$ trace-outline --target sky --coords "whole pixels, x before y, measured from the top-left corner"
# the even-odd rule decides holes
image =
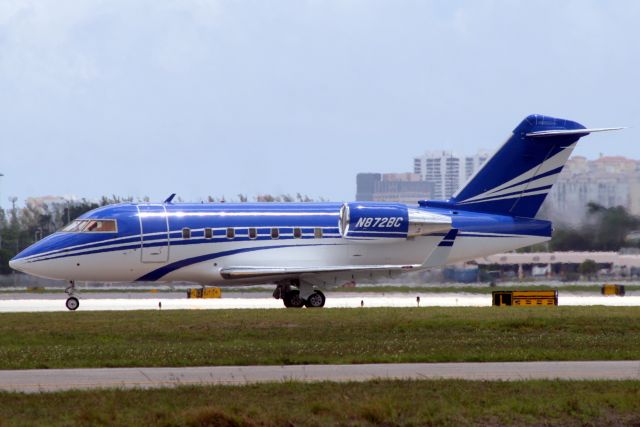
[[[449,149],[464,155],[497,148],[526,114],[539,113],[575,120],[589,127],[629,126],[622,132],[592,135],[582,140],[574,154],[594,158],[602,154],[640,158],[640,1],[517,1],[293,0],[289,1],[147,0],[76,1],[0,0],[0,174],[0,206],[9,207],[8,196],[24,198],[52,195],[92,198],[111,194],[163,200],[173,192],[186,201],[199,201],[209,195],[234,199],[238,195],[297,193],[339,201],[354,199],[357,172],[411,172],[414,157],[428,150]]]

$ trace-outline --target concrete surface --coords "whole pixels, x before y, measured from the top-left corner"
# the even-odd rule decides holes
[[[0,390],[28,392],[37,392],[101,388],[150,388],[189,385],[231,384],[238,385],[263,382],[298,381],[363,381],[375,379],[454,379],[477,380],[500,380],[511,381],[529,379],[602,380],[640,380],[640,361],[564,361],[560,362],[499,362],[477,363],[433,363],[334,365],[249,366],[194,367],[172,368],[129,368],[10,370],[0,371]]]

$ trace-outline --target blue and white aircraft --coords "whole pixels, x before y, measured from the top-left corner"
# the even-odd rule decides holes
[[[74,292],[76,281],[133,282],[140,281],[190,281],[206,285],[275,284],[274,297],[282,299],[286,307],[323,307],[326,300],[322,290],[349,281],[394,276],[400,273],[441,266],[547,241],[551,238],[552,224],[535,216],[579,139],[590,133],[621,128],[588,129],[576,122],[539,115],[530,115],[520,123],[506,141],[484,165],[452,198],[443,201],[421,200],[414,207],[396,203],[366,202],[340,203],[244,203],[180,204],[171,202],[173,195],[163,203],[119,204],[102,207],[82,215],[62,229],[27,248],[10,261],[11,268],[37,276],[69,281],[67,308],[74,311],[80,304]]]

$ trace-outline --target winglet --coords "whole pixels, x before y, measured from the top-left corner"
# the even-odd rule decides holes
[[[176,193],[173,193],[162,203],[167,204],[172,203],[172,201],[176,195]]]

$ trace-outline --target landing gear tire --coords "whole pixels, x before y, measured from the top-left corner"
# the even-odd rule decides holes
[[[78,298],[74,296],[75,290],[75,282],[76,281],[73,280],[69,281],[69,286],[65,289],[65,293],[70,296],[69,297],[66,301],[66,306],[69,310],[74,311],[79,307],[79,302]]]
[[[69,310],[74,311],[79,307],[79,302],[78,298],[71,296],[73,297],[69,297],[66,301],[66,306]]]
[[[283,298],[284,305],[288,308],[300,308],[304,306],[305,302],[300,296],[300,292],[297,290],[291,290],[286,292]]]
[[[324,306],[325,304],[326,299],[323,293],[319,291],[314,291],[306,300],[304,305],[308,308],[320,308]]]

